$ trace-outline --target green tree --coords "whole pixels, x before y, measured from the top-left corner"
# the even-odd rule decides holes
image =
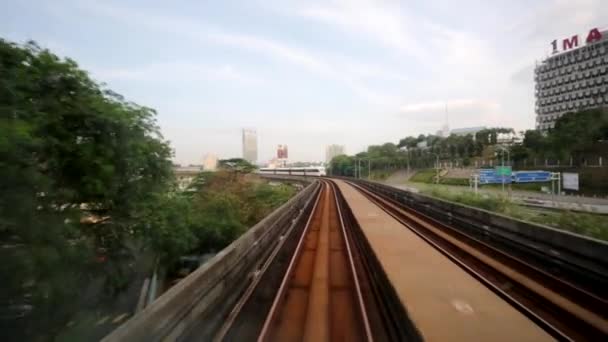
[[[354,162],[355,164],[354,158],[344,155],[340,155],[333,158],[330,162],[330,167],[332,175],[341,176],[354,176]]]
[[[125,101],[121,96],[98,85],[70,59],[63,60],[32,42],[22,46],[0,39],[0,244],[10,247],[2,250],[3,262],[0,267],[1,285],[0,303],[31,303],[33,310],[22,322],[28,326],[15,329],[26,335],[32,332],[29,324],[36,321],[37,331],[50,331],[68,316],[78,301],[71,300],[98,268],[94,267],[95,255],[99,256],[99,251],[110,257],[125,248],[125,241],[151,232],[141,214],[150,203],[158,199],[157,194],[167,191],[172,177],[169,144],[161,137],[156,123],[154,110]]]
[[[574,113],[569,113],[560,117],[556,122],[555,127],[549,131],[547,138],[549,142],[551,151],[556,155],[563,157],[576,152],[582,152],[589,149],[598,142],[608,140],[608,110],[602,109],[595,109],[591,110],[587,110]]]
[[[232,158],[230,159],[224,159],[219,161],[218,164],[219,168],[226,170],[233,171],[243,172],[247,173],[255,171],[257,167],[246,160],[241,158]]]
[[[527,130],[524,134],[524,139],[523,146],[532,151],[538,153],[546,148],[546,143],[545,138],[540,131],[536,130]]]
[[[415,148],[418,142],[419,142],[417,138],[415,137],[409,136],[400,140],[397,146],[400,147]]]

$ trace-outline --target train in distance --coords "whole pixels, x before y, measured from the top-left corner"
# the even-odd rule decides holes
[[[305,176],[325,176],[326,172],[325,167],[297,167],[293,168],[263,168],[259,169],[258,173],[261,174],[286,175]]]

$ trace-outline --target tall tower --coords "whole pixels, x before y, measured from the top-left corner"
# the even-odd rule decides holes
[[[330,163],[333,158],[339,155],[341,155],[345,154],[345,148],[343,145],[331,144],[333,145],[328,145],[326,148],[326,163]]]
[[[447,138],[450,134],[449,124],[448,117],[448,105],[446,101],[445,106],[445,122],[440,132],[442,137]]]
[[[257,132],[253,129],[242,129],[242,157],[246,160],[253,164],[257,162],[258,153],[257,144]]]

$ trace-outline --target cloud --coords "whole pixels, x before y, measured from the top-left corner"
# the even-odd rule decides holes
[[[270,56],[277,59],[287,61],[304,67],[311,71],[324,75],[328,75],[332,73],[331,67],[321,60],[306,51],[285,45],[273,40],[244,34],[227,33],[218,31],[208,33],[208,38],[215,43],[237,47],[243,49],[253,50]]]
[[[93,74],[97,77],[104,80],[136,81],[153,82],[162,81],[160,82],[175,81],[181,82],[186,81],[200,81],[204,80],[236,82],[241,84],[252,85],[257,85],[265,82],[264,80],[240,72],[231,65],[210,66],[197,63],[179,61],[173,62],[152,63],[134,66],[117,68],[93,68]]]
[[[342,67],[340,61],[333,63],[331,57],[325,57],[321,54],[304,49],[295,47],[277,40],[250,34],[229,32],[220,28],[202,25],[188,18],[165,15],[136,10],[110,3],[85,2],[79,5],[81,9],[118,20],[127,24],[136,24],[159,30],[171,32],[186,38],[195,40],[205,43],[212,43],[256,52],[281,62],[286,62],[300,67],[312,73],[324,78],[339,82],[370,103],[382,105],[394,100],[392,96],[373,89],[364,82],[363,77],[388,77],[391,73],[378,66],[347,59],[347,68]],[[134,77],[141,77],[142,72],[135,71],[134,73],[126,72],[121,72],[113,76]],[[400,79],[400,76],[393,75],[391,79]]]
[[[455,99],[442,102],[437,101],[431,102],[424,102],[405,104],[400,107],[400,112],[405,113],[417,113],[429,111],[444,111],[447,105],[448,110],[455,109],[463,109],[478,108],[495,109],[499,105],[495,102],[486,100],[470,99]]]
[[[424,24],[416,17],[410,15],[400,7],[383,2],[360,0],[341,0],[335,1],[322,2],[322,4],[308,4],[296,11],[299,16],[322,22],[340,29],[348,33],[356,33],[370,39],[374,40],[383,45],[415,57],[420,61],[424,61],[428,54],[415,43],[418,39],[413,27]]]
[[[303,68],[322,77],[336,81],[341,83],[372,104],[385,105],[394,101],[394,96],[377,91],[366,85],[364,78],[372,77],[399,80],[404,80],[405,78],[375,65],[359,62],[346,57],[334,58],[325,56],[303,49],[294,47],[278,41],[261,37],[244,34],[229,33],[218,31],[208,34],[209,39],[218,44],[227,45],[243,49],[252,50],[280,61],[285,61]]]
[[[513,73],[511,77],[511,80],[516,83],[521,84],[529,84],[533,82],[534,74],[534,64],[531,63],[521,68]]]

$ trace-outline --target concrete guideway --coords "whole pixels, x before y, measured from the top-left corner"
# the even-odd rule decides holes
[[[607,316],[608,306],[605,289],[602,285],[607,283],[600,256],[587,261],[571,253],[571,248],[564,249],[555,239],[545,246],[547,253],[539,253],[537,240],[516,238],[527,247],[520,249],[510,238],[506,240],[495,234],[509,226],[495,226],[491,231],[483,229],[483,234],[479,235],[460,226],[453,226],[459,219],[458,209],[446,207],[440,215],[435,209],[428,214],[426,205],[418,203],[402,204],[408,196],[376,183],[358,182],[351,185],[414,233],[523,314],[559,340],[604,340],[608,334]],[[555,235],[568,238],[569,243],[589,244],[589,249],[601,254],[606,251],[607,244],[561,233],[551,233],[551,229],[523,225],[523,229],[546,231],[547,236]],[[564,262],[571,265],[547,263],[555,257],[555,253],[564,253]],[[428,202],[429,198],[418,197],[418,201]],[[434,202],[434,206],[441,206],[440,202]],[[468,211],[469,215],[475,215],[475,211]],[[466,226],[477,224],[469,221]],[[589,277],[591,273],[597,274]]]
[[[352,210],[363,232],[375,251],[386,273],[397,292],[410,317],[425,340],[434,341],[545,341],[552,340],[551,336],[441,254],[376,205],[371,202],[351,186],[341,181],[337,181],[338,186]]]

